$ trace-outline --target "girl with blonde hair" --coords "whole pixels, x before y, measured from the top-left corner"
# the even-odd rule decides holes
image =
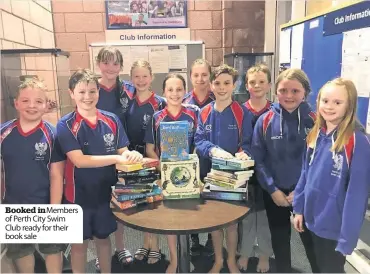
[[[370,142],[356,118],[357,104],[357,93],[356,88],[352,81],[340,77],[327,83],[321,88],[317,100],[318,115],[314,127],[307,137],[307,147],[300,179],[295,191],[293,206],[295,215],[294,226],[298,232],[304,232],[304,223],[312,237],[314,252],[320,273],[344,273],[345,256],[350,255],[356,246],[366,210],[370,187],[370,171],[368,162],[370,158]]]

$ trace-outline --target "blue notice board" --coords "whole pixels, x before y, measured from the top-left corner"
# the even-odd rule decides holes
[[[359,29],[369,28],[370,35],[370,1],[364,1],[314,18],[310,18],[300,23],[295,23],[282,27],[281,32],[290,28],[292,33],[295,26],[304,25],[301,68],[308,76],[310,80],[312,89],[311,93],[307,99],[310,104],[316,111],[316,101],[318,93],[321,87],[328,81],[341,76],[343,55],[342,54],[343,50],[342,46],[344,33]],[[366,95],[359,96],[358,103],[358,117],[360,121],[365,127],[368,122],[369,103],[370,89]],[[279,65],[290,68],[290,64],[285,63]],[[370,56],[368,56],[369,64],[370,67]],[[357,49],[361,50],[362,46]]]

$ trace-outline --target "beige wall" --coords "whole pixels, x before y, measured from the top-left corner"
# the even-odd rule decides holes
[[[53,18],[55,29],[55,38],[57,47],[70,52],[70,69],[73,71],[79,68],[85,68],[90,67],[89,60],[89,55],[88,48],[90,43],[97,42],[105,42],[105,32],[106,27],[105,20],[105,8],[103,0],[70,0],[64,1],[56,0],[52,0]]]
[[[54,38],[52,17],[51,10],[51,4],[49,0],[41,0],[37,1],[27,0],[0,0],[0,14],[1,18],[0,23],[0,37],[1,47],[4,49],[31,48],[50,48],[54,47]]]
[[[345,6],[356,3],[362,1],[360,0],[308,0],[306,4],[306,15],[308,16],[320,13],[325,12],[331,9],[331,8]]]
[[[264,40],[264,1],[238,1],[216,0],[209,1],[199,0],[188,0],[188,26],[191,30],[191,40],[201,40],[205,42],[206,50],[206,59],[214,66],[219,65],[223,60],[223,55],[227,53],[236,52],[255,52],[263,50]],[[88,45],[93,42],[104,42],[106,25],[105,18],[105,8],[103,0],[80,0],[68,1],[53,0],[52,5],[55,30],[56,46],[71,53],[70,62],[71,66],[71,70],[75,70],[79,67],[90,67],[89,60]]]
[[[51,48],[55,47],[52,16],[51,9],[51,4],[49,0],[32,1],[30,0],[1,0],[0,13],[0,48],[5,49]],[[1,121],[11,119],[15,117],[16,113],[12,103],[15,92],[20,82],[19,75],[37,75],[43,79],[48,87],[47,95],[50,100],[58,104],[59,100],[57,93],[58,88],[55,67],[55,58],[50,55],[29,55],[25,56],[13,55],[2,55],[2,71],[3,77],[1,95]],[[59,110],[54,109],[43,118],[55,124],[59,116]]]

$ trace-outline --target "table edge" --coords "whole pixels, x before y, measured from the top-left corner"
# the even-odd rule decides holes
[[[151,228],[146,228],[133,224],[126,222],[114,215],[117,221],[122,224],[133,229],[145,232],[164,235],[185,235],[203,233],[208,233],[214,231],[219,230],[239,222],[240,221],[246,217],[251,211],[251,207],[248,207],[248,211],[244,214],[238,218],[229,222],[214,226],[205,228],[186,230],[167,230]]]

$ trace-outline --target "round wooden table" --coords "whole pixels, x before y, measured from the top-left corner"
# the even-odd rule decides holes
[[[147,205],[140,205],[136,208],[134,208],[123,211],[112,206],[112,210],[118,221],[131,228],[146,232],[158,234],[166,234],[177,235],[178,265],[178,273],[190,273],[189,238],[189,234],[204,233],[214,231],[236,223],[243,219],[249,213],[249,208],[245,202],[230,202],[213,200],[191,199],[186,200],[167,200]]]

